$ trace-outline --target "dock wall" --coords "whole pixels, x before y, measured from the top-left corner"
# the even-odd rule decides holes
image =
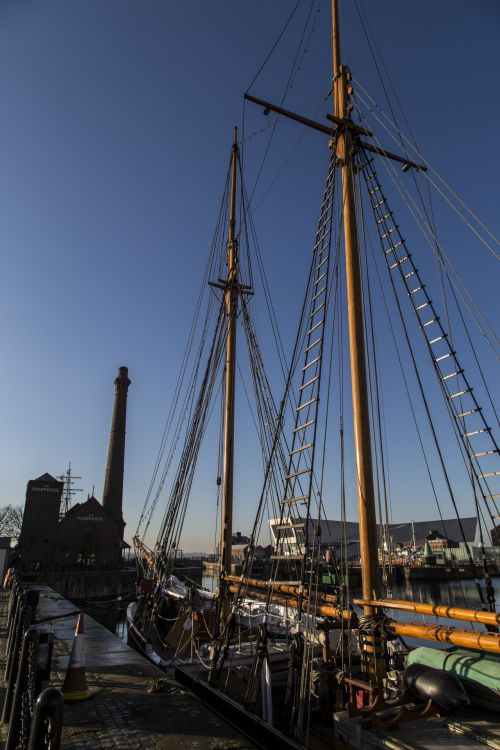
[[[36,584],[45,584],[62,596],[74,601],[83,600],[98,600],[115,599],[119,597],[126,598],[134,594],[137,575],[135,570],[100,570],[30,573],[22,577],[24,581]]]
[[[118,747],[122,750],[223,750],[254,750],[255,745],[209,709],[196,697],[187,691],[169,675],[159,670],[141,655],[86,614],[84,620],[85,631],[86,679],[92,695],[91,699],[64,704],[62,746],[66,750],[103,750]],[[44,584],[33,584],[40,595],[34,626],[50,628],[54,638],[54,648],[50,681],[51,687],[62,687],[74,638],[76,618],[76,606]],[[9,592],[0,593],[0,674],[5,668],[5,629]],[[0,747],[7,737],[7,724],[0,726]],[[0,701],[3,705],[5,688],[0,681]]]

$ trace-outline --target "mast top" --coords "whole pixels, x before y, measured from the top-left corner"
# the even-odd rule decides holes
[[[333,78],[335,78],[341,66],[340,37],[339,12],[339,0],[332,0],[332,54],[333,74]]]

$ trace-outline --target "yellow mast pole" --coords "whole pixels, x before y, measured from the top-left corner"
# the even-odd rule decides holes
[[[238,254],[237,241],[235,237],[236,215],[236,192],[238,147],[237,142],[237,129],[235,126],[231,163],[231,187],[229,212],[229,225],[227,247],[227,254],[228,272],[225,299],[227,322],[225,374],[224,440],[222,490],[221,530],[220,553],[221,575],[231,574],[232,550],[233,485],[234,465],[234,413],[236,369],[236,330],[238,299]]]
[[[352,129],[338,125],[338,133],[336,151],[341,166],[348,315],[355,453],[356,460],[360,548],[363,598],[366,602],[379,597],[379,570],[370,429],[366,366],[359,242],[357,229],[353,159],[352,149],[354,141]],[[334,116],[343,120],[349,118],[348,103],[348,86],[347,71],[341,63],[338,0],[332,0],[332,32],[334,95]],[[366,645],[365,672],[367,678],[379,680],[385,672],[385,664],[380,648],[374,637],[370,637]],[[363,606],[365,616],[371,618],[380,611],[369,603]]]

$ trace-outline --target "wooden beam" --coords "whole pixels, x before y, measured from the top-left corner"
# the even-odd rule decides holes
[[[400,163],[404,165],[404,167],[416,169],[420,171],[427,172],[427,166],[420,164],[394,153],[373,145],[364,141],[358,141],[358,146],[364,149],[384,157]]]
[[[296,585],[271,581],[266,581],[258,579],[244,578],[242,579],[237,576],[229,575],[224,578],[227,582],[241,584],[242,588],[247,587],[257,588],[269,590],[270,587],[276,592],[297,597],[301,595],[307,599],[311,598],[308,586],[304,586],[301,593],[300,586]],[[313,591],[312,598],[321,602],[335,604],[337,601],[337,596],[319,591]]]
[[[243,96],[247,100],[262,106],[267,110],[270,110],[296,121],[331,137],[333,134],[334,130],[333,126],[329,127],[277,106],[270,103],[247,94]]]
[[[362,592],[364,600],[380,597],[380,585],[372,446],[370,424],[370,404],[368,382],[367,348],[363,307],[362,268],[357,218],[355,149],[357,145],[356,136],[350,129],[344,128],[339,131],[335,146],[342,180],[342,196],[348,333],[349,340],[355,468],[358,511]],[[334,84],[334,114],[344,120],[348,117],[350,100],[347,67],[342,66],[338,0],[332,0],[332,41]],[[382,638],[374,631],[368,631],[363,641],[361,664],[363,678],[380,686],[386,672],[385,646]],[[379,615],[380,610],[366,604],[363,609],[367,622]]]
[[[495,633],[484,632],[477,632],[458,629],[450,627],[423,625],[416,623],[402,623],[394,621],[390,621],[387,625],[388,630],[394,634],[409,637],[440,642],[465,648],[476,649],[493,653],[500,654],[500,635]]]
[[[337,619],[341,616],[343,620],[347,621],[355,629],[358,625],[358,618],[355,612],[348,610],[341,610],[335,607],[317,602],[313,607],[316,614]],[[297,600],[294,596],[288,597],[285,595],[280,595],[273,593],[270,600],[275,604],[289,607],[297,610],[299,605]],[[247,592],[246,597],[260,601],[267,602],[267,593],[258,589],[252,589]],[[240,587],[231,583],[228,587],[229,592],[233,594],[237,594]],[[312,600],[307,600],[308,604],[312,603]]]
[[[392,609],[400,611],[406,611],[421,614],[425,614],[471,622],[475,622],[491,626],[496,626],[500,625],[500,613],[491,612],[482,610],[475,610],[452,606],[438,605],[401,600],[383,599],[369,600],[367,603],[372,606],[381,607],[385,609]],[[361,599],[354,599],[352,603],[362,606],[366,603]]]
[[[244,98],[247,100],[262,106],[267,110],[273,111],[286,117],[331,136],[336,128],[326,126],[315,121],[266,101],[257,98],[245,93]],[[348,119],[344,119],[331,115],[327,114],[327,118],[339,127],[348,128],[358,135],[362,135],[370,138],[374,134],[370,131],[357,125]]]
[[[303,116],[246,93],[244,98],[263,107],[267,110],[273,111],[308,127],[331,137],[335,132],[336,128],[332,127],[328,127],[309,118]],[[413,168],[423,171],[428,171],[426,166],[413,161],[389,151],[373,145],[364,141],[358,141],[357,145],[364,149],[395,161],[402,164],[408,168]],[[327,113],[326,117],[339,127],[346,128],[355,134],[370,137],[374,134],[366,129],[359,126],[347,119],[338,117]]]
[[[234,440],[236,365],[236,344],[238,301],[238,271],[239,265],[236,232],[237,169],[238,156],[237,128],[234,128],[234,136],[231,154],[231,177],[229,201],[229,221],[227,245],[227,286],[225,292],[226,322],[225,377],[224,400],[224,429],[221,506],[220,550],[221,574],[231,571],[232,555],[234,472]],[[222,615],[226,617],[229,613],[227,602],[223,602]]]

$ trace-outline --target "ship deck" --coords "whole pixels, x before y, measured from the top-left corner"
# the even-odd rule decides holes
[[[428,717],[401,724],[396,728],[386,731],[375,731],[363,726],[363,720],[350,718],[346,712],[339,712],[334,715],[336,743],[338,747],[349,747],[358,750],[378,749],[401,750],[442,750],[447,747],[452,747],[456,750],[484,750],[488,747],[500,750],[500,726],[497,713],[469,707],[465,711],[454,713],[448,717]]]

